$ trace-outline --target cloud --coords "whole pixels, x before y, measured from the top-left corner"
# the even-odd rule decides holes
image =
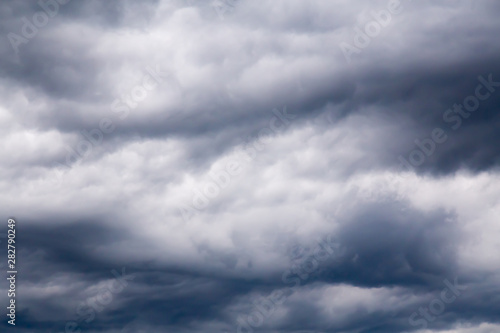
[[[498,134],[500,91],[498,4],[442,0],[417,2],[401,1],[401,10],[347,62],[340,44],[350,43],[391,4],[386,1],[300,1],[296,0],[232,1],[222,16],[217,2],[187,1],[110,1],[1,3],[0,78],[0,174],[0,212],[18,221],[19,259],[18,332],[71,330],[75,322],[82,331],[95,332],[256,332],[492,332],[498,330],[497,299],[491,296],[498,288],[498,219],[500,207],[498,184]],[[410,316],[440,297],[446,282],[458,280],[467,290],[424,327],[410,323]],[[234,161],[245,161],[243,169],[187,220],[179,208],[192,206],[195,197]],[[309,251],[328,235],[338,240],[343,255],[320,262],[314,272],[305,273],[296,254]],[[134,276],[120,293],[105,293],[122,269]],[[294,117],[278,131],[266,132],[284,109]],[[288,296],[269,313],[264,310],[279,292]],[[13,47],[10,32],[27,40]],[[37,32],[26,34],[32,24]]]

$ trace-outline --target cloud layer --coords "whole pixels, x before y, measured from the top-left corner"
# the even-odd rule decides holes
[[[494,1],[425,0],[415,1],[226,0],[214,1],[41,1],[0,3],[0,129],[1,146],[0,210],[4,219],[14,216],[17,222],[19,289],[16,328],[18,332],[244,332],[343,332],[488,333],[500,330],[498,313],[500,208],[499,169],[500,81],[499,4]],[[7,283],[0,285],[2,295],[7,294]]]

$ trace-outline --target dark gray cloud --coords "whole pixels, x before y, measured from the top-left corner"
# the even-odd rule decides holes
[[[3,2],[0,7],[0,125],[2,160],[0,164],[0,210],[5,220],[14,215],[18,223],[18,300],[16,328],[2,321],[8,332],[188,332],[346,332],[489,333],[498,331],[498,245],[500,204],[498,127],[500,123],[499,4],[493,1],[428,0],[419,2],[363,1],[359,2],[279,0],[155,1],[43,1],[37,2]],[[334,252],[325,251],[325,239],[335,240]],[[7,283],[2,283],[1,294],[7,295]],[[345,54],[346,43],[356,52]]]

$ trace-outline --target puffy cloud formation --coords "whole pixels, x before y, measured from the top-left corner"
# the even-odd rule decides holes
[[[105,1],[45,0],[0,3],[0,152],[0,196],[2,217],[17,220],[18,281],[16,327],[1,324],[18,332],[93,332],[116,333],[168,332],[199,333],[224,332],[311,333],[340,332],[490,333],[499,331],[500,247],[499,129],[500,84],[499,3],[492,1],[428,0],[345,1],[341,0],[219,0]],[[3,280],[1,295],[7,295],[8,284]]]

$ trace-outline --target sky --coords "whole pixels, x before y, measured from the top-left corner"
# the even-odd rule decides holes
[[[16,325],[8,324],[9,281],[0,283],[1,332],[52,333],[234,333],[489,333],[500,332],[500,111],[500,2],[492,0],[257,0],[109,0],[44,0],[0,2],[0,215],[1,269],[7,276],[7,219],[16,220]]]

